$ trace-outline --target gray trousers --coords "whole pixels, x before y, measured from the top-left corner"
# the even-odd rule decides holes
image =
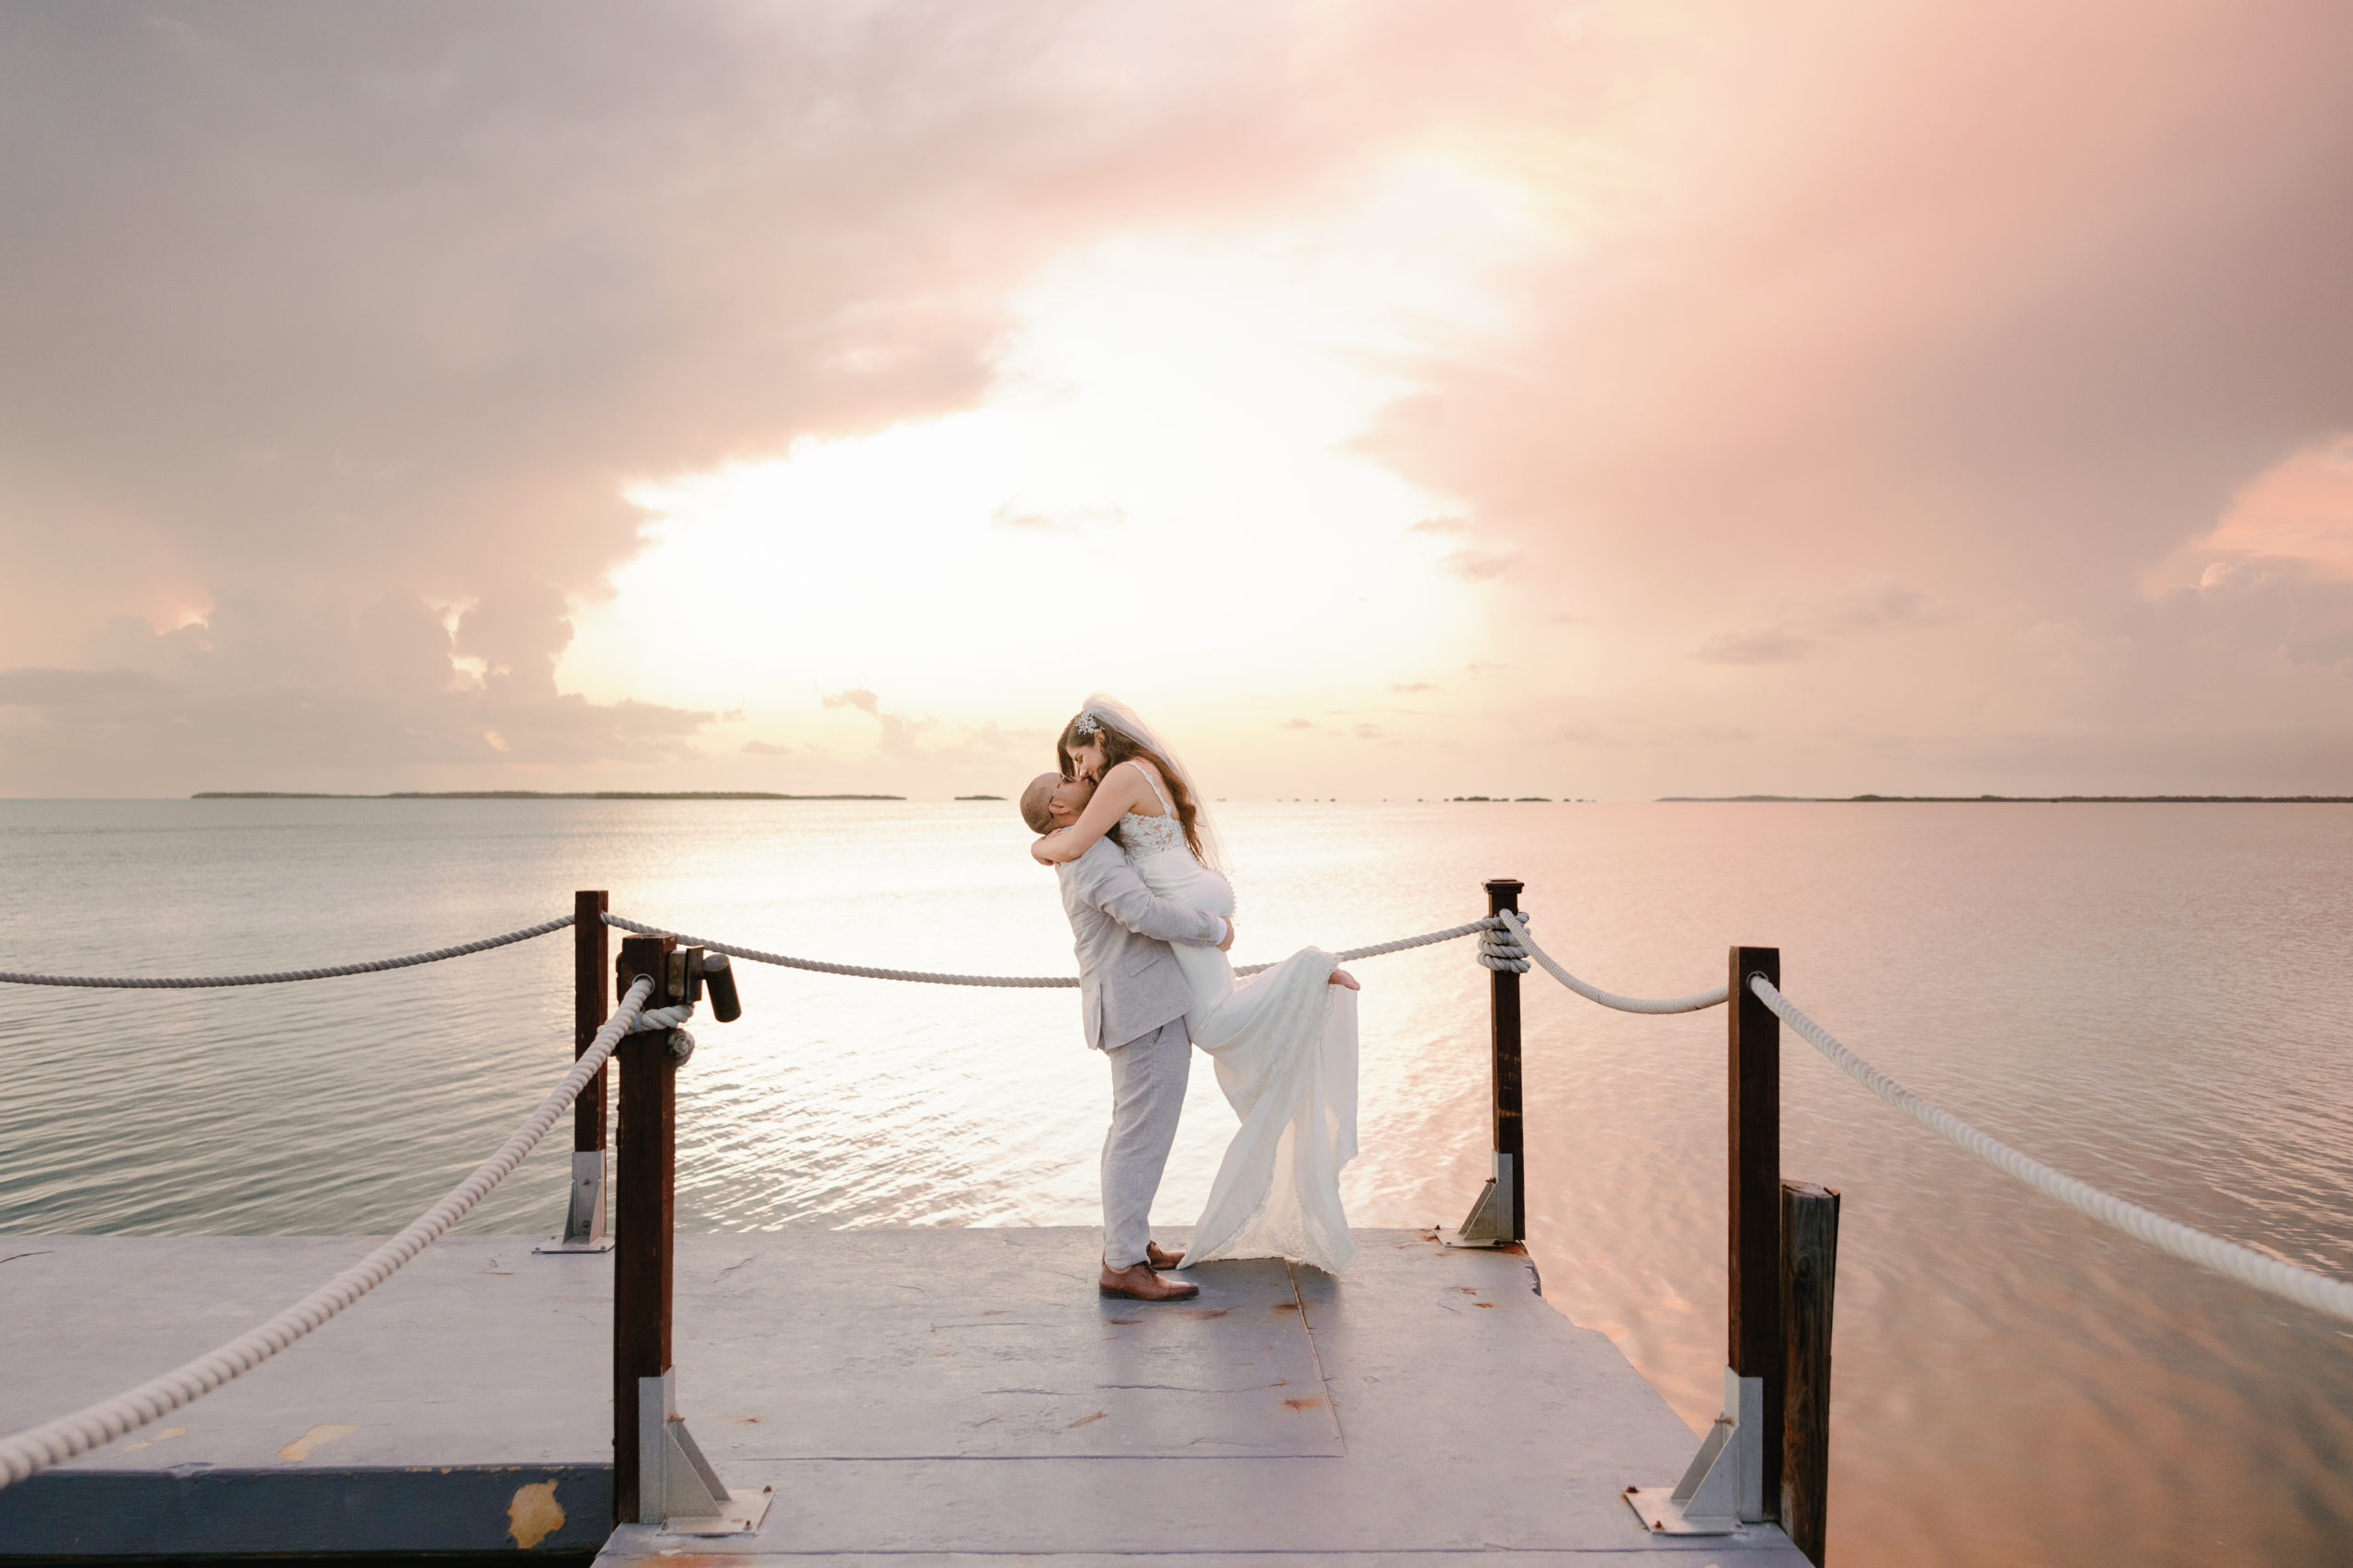
[[[1112,1121],[1104,1144],[1101,1165],[1105,1238],[1104,1263],[1111,1268],[1124,1268],[1145,1261],[1152,1207],[1174,1140],[1187,1092],[1192,1051],[1186,1019],[1180,1017],[1151,1033],[1107,1051],[1112,1076]]]

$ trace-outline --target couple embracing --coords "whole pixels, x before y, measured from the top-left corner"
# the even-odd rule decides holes
[[[1235,903],[1221,846],[1198,786],[1167,747],[1132,711],[1098,692],[1064,728],[1057,746],[1059,769],[1033,779],[1019,801],[1037,860],[1056,868],[1076,941],[1086,1039],[1110,1061],[1114,1110],[1101,1161],[1105,1240],[1101,1293],[1144,1301],[1184,1300],[1199,1287],[1160,1273],[1221,1258],[1282,1256],[1337,1273],[1355,1254],[1337,1189],[1338,1172],[1356,1154],[1357,983],[1328,953],[1311,948],[1244,978],[1229,966]],[[1177,1127],[1195,1046],[1211,1055],[1221,1088],[1240,1119],[1188,1251],[1180,1258],[1150,1241],[1149,1214]]]

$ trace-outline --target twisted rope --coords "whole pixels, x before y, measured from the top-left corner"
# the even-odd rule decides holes
[[[1525,960],[1533,960],[1570,990],[1599,1005],[1630,1013],[1662,1015],[1699,1011],[1725,1003],[1729,990],[1722,986],[1677,998],[1647,999],[1624,996],[1601,990],[1570,973],[1542,950],[1528,934],[1526,917],[1507,912],[1499,918],[1509,932],[1513,952]],[[1524,961],[1514,966],[1522,971],[1528,966]]]
[[[641,976],[571,1070],[501,1148],[419,1219],[305,1298],[236,1340],[122,1393],[0,1440],[0,1488],[104,1445],[222,1385],[301,1338],[368,1293],[448,1230],[518,1165],[558,1118],[567,1114],[578,1095],[635,1025],[654,981]]]
[[[1504,924],[1499,915],[1491,922],[1492,928],[1481,937],[1475,962],[1492,971],[1525,973],[1530,966],[1521,937],[1529,917],[1522,915],[1520,930],[1517,932]]]
[[[1347,962],[1451,940],[1475,933],[1490,930],[1495,923],[1492,916],[1481,920],[1444,930],[1345,950],[1334,955],[1337,962]],[[1255,974],[1274,967],[1270,962],[1236,967],[1234,971],[1237,976]]]
[[[1756,996],[1836,1065],[1882,1099],[2007,1175],[2091,1218],[2174,1255],[2244,1283],[2348,1323],[2353,1323],[2353,1285],[2191,1228],[2052,1169],[1915,1095],[1857,1055],[1792,1004],[1761,975],[1751,975],[1747,984]]]
[[[1006,988],[1078,988],[1077,977],[995,976],[907,971],[828,962],[757,950],[679,933],[606,913],[603,917],[608,925],[641,935],[674,937],[680,943],[751,960],[803,971],[867,979],[950,985]],[[1344,951],[1335,956],[1340,961],[1349,961],[1440,942],[1494,928],[1492,917],[1452,928]],[[1265,963],[1236,967],[1236,975],[1251,975],[1274,966]]]
[[[209,977],[108,977],[46,975],[35,973],[0,972],[0,983],[42,986],[118,989],[199,989],[274,984],[381,971],[416,966],[483,951],[537,937],[573,925],[573,916],[566,916],[496,937],[414,955],[301,971]]]

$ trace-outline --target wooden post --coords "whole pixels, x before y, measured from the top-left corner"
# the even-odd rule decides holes
[[[1781,1183],[1781,1241],[1779,1278],[1785,1344],[1783,1358],[1786,1392],[1779,1519],[1786,1534],[1817,1568],[1824,1564],[1825,1549],[1834,1296],[1840,1196],[1837,1191],[1802,1182]]]
[[[661,1377],[671,1366],[675,1168],[675,1064],[668,1051],[667,1030],[626,1035],[616,1053],[620,1062],[617,1237],[613,1326],[614,1506],[617,1524],[640,1518],[639,1379]],[[623,940],[616,972],[616,994],[624,994],[639,975],[653,975],[657,984],[646,1006],[661,1006],[665,997],[674,937],[630,937]]]
[[[1494,1147],[1501,1165],[1507,1165],[1510,1241],[1522,1242],[1527,1237],[1522,1101],[1522,1051],[1519,975],[1506,969],[1491,970],[1491,1020],[1494,1112]],[[1506,910],[1517,912],[1524,884],[1517,879],[1490,879],[1485,884],[1492,916]]]
[[[575,1098],[570,1197],[563,1233],[552,1250],[596,1251],[607,1247],[608,1213],[607,1181],[607,1070],[601,1068]],[[610,933],[602,917],[608,905],[608,894],[602,891],[575,892],[574,919],[575,1060],[588,1050],[607,1018],[606,978],[610,969]]]
[[[608,893],[604,891],[576,891],[574,915],[575,987],[575,1061],[588,1050],[609,1016],[605,979],[611,968],[610,930],[602,918],[608,908]],[[602,1068],[576,1099],[573,1146],[575,1153],[606,1150],[608,1072]]]
[[[1780,977],[1778,949],[1735,947],[1730,949],[1728,1025],[1728,1366],[1738,1377],[1761,1379],[1763,1400],[1758,1421],[1762,1467],[1761,1506],[1768,1518],[1778,1513],[1782,1483],[1783,1338],[1780,1319],[1780,1184],[1779,1153],[1779,1018],[1748,989],[1748,977],[1760,973],[1778,988]]]

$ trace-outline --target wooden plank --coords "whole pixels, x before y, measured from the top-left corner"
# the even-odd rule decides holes
[[[1760,973],[1779,987],[1779,949],[1735,947],[1730,950],[1728,1022],[1728,1364],[1738,1375],[1763,1380],[1763,1496],[1768,1512],[1776,1507],[1780,1494],[1783,1395],[1779,1275],[1779,1018],[1747,988],[1748,976]]]
[[[1779,1519],[1786,1534],[1817,1568],[1824,1560],[1829,1452],[1833,1313],[1840,1196],[1838,1191],[1802,1182],[1786,1181],[1781,1184],[1781,1286],[1786,1400]]]

